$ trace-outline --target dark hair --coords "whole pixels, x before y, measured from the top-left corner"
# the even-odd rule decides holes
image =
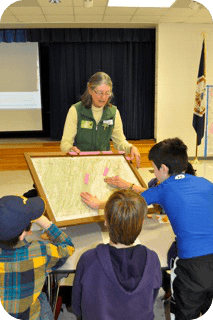
[[[196,170],[195,170],[190,162],[188,162],[186,171],[185,172],[185,173],[193,175],[196,175]]]
[[[101,85],[104,84],[108,85],[111,89],[112,92],[112,86],[113,88],[111,77],[110,79],[109,75],[103,72],[97,72],[91,76],[87,84],[87,87],[84,93],[81,97],[81,100],[83,104],[86,108],[91,108],[92,102],[92,98],[89,92],[88,88],[90,88],[92,90]],[[107,102],[105,106],[111,106],[110,102],[113,96],[113,92],[112,95],[109,97]]]
[[[166,139],[156,144],[150,149],[148,157],[151,162],[152,160],[159,170],[162,164],[166,165],[169,169],[169,175],[176,174],[187,171],[188,163],[187,147],[183,142],[183,141],[178,138],[175,138],[171,139]]]
[[[16,246],[20,240],[19,239],[20,235],[24,232],[23,231],[30,231],[32,223],[30,223],[26,228],[26,229],[22,231],[18,236],[12,239],[8,240],[1,240],[0,242],[0,246],[1,244],[10,248],[12,248]]]
[[[120,190],[113,193],[108,200],[105,207],[105,214],[107,225],[109,229],[109,236],[111,241],[115,244],[120,243],[120,244],[129,245],[133,244],[136,239],[140,233],[142,228],[142,224],[144,219],[144,216],[147,212],[147,206],[144,198],[140,196],[135,192],[131,190]]]

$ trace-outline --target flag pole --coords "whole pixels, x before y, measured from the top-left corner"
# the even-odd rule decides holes
[[[196,149],[195,156],[194,160],[191,161],[192,164],[198,164],[199,163],[198,156],[198,137],[196,134]]]
[[[197,164],[199,163],[198,156],[198,136],[196,133],[196,147],[195,156],[194,160],[191,161],[192,164]],[[204,61],[206,61],[206,34],[207,34],[206,32],[202,32],[201,35],[203,36],[204,48]],[[206,63],[204,63],[204,74],[206,80]]]

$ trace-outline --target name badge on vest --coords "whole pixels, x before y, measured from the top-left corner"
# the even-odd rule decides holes
[[[81,120],[81,128],[90,129],[94,128],[93,127],[93,121],[91,121]]]
[[[109,125],[113,125],[113,119],[109,119],[111,120],[103,120],[103,123]]]
[[[103,120],[103,125],[102,125],[105,131],[106,129],[107,128],[111,125],[113,125],[113,119],[109,119],[111,120]]]

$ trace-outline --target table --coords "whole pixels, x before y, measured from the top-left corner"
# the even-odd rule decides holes
[[[75,272],[78,261],[83,252],[96,247],[100,243],[109,243],[109,238],[107,230],[104,226],[103,221],[84,224],[78,224],[67,226],[61,226],[63,230],[71,237],[75,247],[75,252],[66,262],[63,266],[49,275],[48,282],[51,305],[54,311],[60,284],[59,278],[66,277],[70,274],[74,274]],[[153,218],[149,219],[147,216],[145,218],[142,230],[136,241],[136,245],[140,243],[157,252],[162,266],[163,267],[167,266],[167,253],[169,248],[175,237],[174,236],[170,223],[160,224],[155,217],[153,207],[150,207]],[[154,177],[153,170],[140,168],[138,172],[143,182],[143,186],[146,186],[149,180]],[[37,186],[41,187],[40,182],[35,179],[37,182]],[[41,157],[41,154],[36,154],[36,156]],[[98,213],[103,217],[103,212]],[[53,291],[50,289],[54,287]]]
[[[64,232],[70,236],[75,246],[75,251],[73,255],[69,257],[64,265],[57,270],[51,273],[48,278],[49,294],[49,298],[53,311],[55,310],[59,289],[60,285],[64,283],[60,281],[61,277],[67,277],[70,273],[74,274],[75,272],[78,261],[83,252],[96,247],[100,243],[109,243],[109,238],[107,230],[102,221],[98,223],[94,223],[81,225],[76,225],[62,228]],[[142,231],[136,240],[135,244],[142,244],[146,246],[150,249],[156,251],[159,257],[161,263],[161,267],[167,266],[167,253],[169,248],[175,237],[171,227],[170,223],[160,224],[156,218],[154,214],[152,219],[145,217]],[[35,237],[38,238],[40,231],[34,231],[32,236],[27,240],[31,240]],[[66,285],[72,285],[71,283]],[[54,288],[54,290],[50,289]]]
[[[103,223],[94,223],[85,225],[71,226],[64,228],[64,232],[70,236],[75,246],[75,252],[59,270],[59,272],[65,270],[75,270],[78,261],[83,252],[96,247],[99,243],[109,243],[109,238],[107,228],[105,228]],[[160,224],[155,218],[154,220],[155,214],[152,219],[145,217],[145,218],[142,230],[140,234],[136,240],[135,244],[142,244],[146,246],[150,249],[156,251],[159,257],[162,266],[167,266],[167,252],[170,245],[174,240],[175,237],[171,227],[170,223]]]

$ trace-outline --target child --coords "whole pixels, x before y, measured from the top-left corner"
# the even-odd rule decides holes
[[[171,290],[170,283],[171,281],[169,272],[166,271],[170,270],[173,267],[174,261],[178,255],[177,245],[176,240],[171,244],[171,245],[168,251],[167,256],[167,265],[169,266],[161,268],[162,272],[162,288],[164,289],[165,293],[163,300],[165,301],[171,298]],[[185,172],[185,173],[193,175],[196,175],[196,170],[193,168],[192,164],[188,162],[187,168]],[[148,183],[148,187],[156,187],[159,183],[157,179],[158,178],[154,178]],[[161,210],[165,213],[163,209]]]
[[[167,139],[154,145],[149,153],[149,158],[152,162],[156,176],[162,183],[157,187],[143,192],[142,195],[148,204],[155,203],[161,204],[169,218],[176,237],[178,253],[171,276],[172,280],[172,288],[171,311],[176,320],[182,319],[187,320],[197,318],[208,310],[212,302],[213,294],[213,184],[209,181],[203,178],[195,176],[192,168],[192,172],[189,171],[187,148],[185,144],[178,138]],[[190,174],[185,173],[187,170]]]
[[[73,312],[84,320],[100,320],[104,319],[111,320],[127,320],[132,319],[149,320],[154,319],[153,306],[161,284],[161,274],[160,263],[157,254],[142,245],[133,245],[141,230],[144,216],[147,212],[147,207],[143,198],[133,191],[122,190],[113,193],[107,202],[105,208],[105,224],[109,230],[109,235],[110,241],[108,245],[100,244],[95,248],[84,253],[79,260],[75,276],[72,294],[72,304]]]
[[[172,319],[181,320],[189,320],[194,319],[205,313],[209,308],[212,302],[213,296],[213,183],[201,177],[198,177],[192,174],[186,174],[188,163],[187,146],[178,138],[164,140],[158,143],[151,148],[149,154],[149,160],[151,160],[156,178],[161,182],[157,187],[146,190],[140,186],[136,186],[118,177],[106,178],[105,181],[111,185],[124,189],[131,187],[134,191],[141,193],[148,205],[155,203],[161,205],[167,214],[176,237],[177,243],[178,253],[171,276],[173,280],[172,285],[172,292],[171,309]],[[87,193],[81,193],[82,200],[92,207],[105,206],[97,198]]]
[[[54,318],[46,296],[42,291],[47,274],[58,267],[60,267],[74,251],[73,245],[71,239],[43,215],[45,208],[45,202],[39,197],[28,199],[22,196],[5,196],[0,199],[0,296],[1,302],[5,310],[12,316],[19,319],[42,320],[53,320]],[[41,241],[37,241],[27,242],[25,239],[31,226],[33,221],[46,230],[52,242],[53,243],[45,243]]]

